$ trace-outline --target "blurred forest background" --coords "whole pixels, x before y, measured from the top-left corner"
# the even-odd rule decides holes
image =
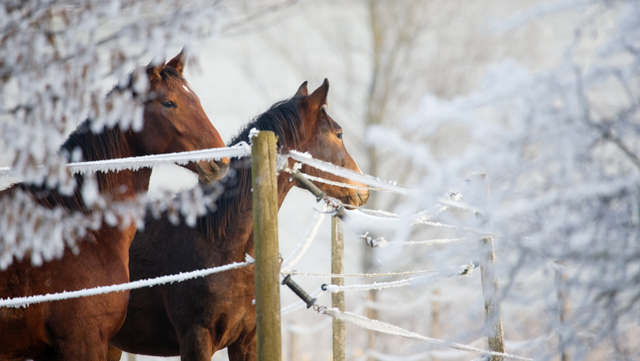
[[[640,98],[640,5],[637,1],[433,0],[215,1],[208,5],[177,1],[104,2],[69,0],[34,5],[32,21],[19,24],[35,34],[72,31],[67,42],[85,47],[62,49],[64,62],[50,69],[34,49],[47,48],[47,37],[29,44],[11,43],[10,26],[0,25],[1,130],[0,165],[25,169],[23,178],[0,178],[0,187],[29,176],[28,168],[45,162],[92,107],[87,94],[104,94],[125,74],[160,54],[172,57],[185,45],[190,61],[184,74],[222,138],[229,141],[241,126],[279,100],[291,97],[304,80],[312,90],[329,78],[329,113],[343,127],[345,145],[364,173],[420,190],[415,198],[375,192],[365,207],[409,216],[435,205],[439,196],[458,188],[476,171],[490,175],[491,202],[473,205],[485,209],[495,232],[496,262],[507,352],[538,359],[631,360],[640,358],[640,123],[637,112]],[[424,335],[486,348],[483,336],[484,310],[479,271],[470,276],[400,289],[347,293],[347,309]],[[449,268],[477,259],[477,240],[439,246],[371,247],[346,228],[346,273],[377,273]],[[480,356],[392,336],[375,334],[347,324],[347,360],[470,360]],[[286,360],[331,361],[331,319],[302,309],[283,317],[283,354]],[[289,194],[279,214],[280,251],[288,256],[305,233],[314,215],[314,197],[298,189]],[[56,77],[55,70],[84,80],[85,86],[75,86],[62,116],[39,115],[24,110],[29,94],[46,94],[46,85],[29,85],[28,79]],[[154,168],[150,197],[159,197],[195,186],[197,178],[178,166]],[[328,216],[297,272],[330,273],[330,221]],[[15,134],[26,130],[25,123],[34,134],[47,134],[50,125],[57,135],[43,153],[15,140]],[[395,241],[450,237],[451,233],[417,227],[397,232]],[[55,11],[94,13],[93,21],[74,28],[55,17]],[[330,281],[329,277],[295,276],[298,283],[309,292]],[[12,70],[20,50],[23,54],[23,79]],[[282,306],[298,301],[295,295],[282,288]],[[37,11],[54,13],[46,26],[36,21]],[[0,20],[14,16],[9,5],[1,5]],[[372,278],[347,278],[346,284],[371,283]],[[124,355],[122,359],[151,360],[155,357]],[[154,10],[137,17],[134,8]],[[26,132],[30,143],[43,137]],[[214,355],[213,360],[227,360],[224,352]],[[331,304],[326,294],[319,303]],[[391,276],[374,281],[401,279]]]

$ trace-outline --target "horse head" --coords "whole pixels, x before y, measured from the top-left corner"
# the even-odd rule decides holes
[[[327,97],[330,83],[325,79],[322,85],[309,95],[306,81],[301,85],[293,98],[298,104],[298,109],[304,128],[304,138],[299,150],[308,152],[315,158],[361,173],[359,167],[345,148],[342,129],[338,123],[334,121],[328,113]],[[366,203],[369,196],[369,192],[364,184],[327,173],[304,164],[301,171],[314,177],[320,177],[331,181],[345,183],[356,188],[341,187],[318,182],[317,186],[328,195],[338,199],[344,203],[356,206],[360,206]]]
[[[183,51],[166,64],[162,63],[154,66],[153,61],[146,69],[149,81],[149,95],[145,102],[143,130],[138,133],[138,141],[144,152],[148,154],[156,154],[189,151],[212,148],[225,147],[225,144],[205,113],[198,97],[191,89],[182,75],[186,63]],[[220,160],[191,162],[184,166],[193,172],[198,173],[200,181],[207,183],[225,177],[229,167],[229,158],[224,158]]]

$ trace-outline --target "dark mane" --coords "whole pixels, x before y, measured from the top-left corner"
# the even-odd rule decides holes
[[[130,149],[124,139],[124,135],[118,124],[112,128],[104,127],[100,133],[94,133],[91,129],[91,120],[87,119],[81,123],[75,131],[71,133],[69,137],[61,147],[60,151],[67,153],[71,155],[76,148],[82,150],[82,161],[91,161],[109,159],[122,157],[122,154],[130,153]]]
[[[216,209],[210,211],[198,221],[199,227],[203,227],[209,239],[218,239],[224,237],[226,228],[230,221],[231,214],[230,209],[242,209],[251,205],[252,200],[251,193],[251,177],[250,158],[231,158],[229,174],[218,183],[224,187],[224,191],[216,202]],[[278,151],[298,148],[302,140],[301,134],[304,134],[304,126],[301,120],[296,99],[292,98],[274,104],[265,112],[255,118],[241,129],[240,133],[229,142],[228,147],[243,141],[249,143],[249,133],[254,128],[260,131],[273,131],[277,138]]]

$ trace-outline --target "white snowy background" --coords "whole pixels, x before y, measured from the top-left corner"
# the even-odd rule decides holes
[[[187,64],[185,77],[199,97],[208,116],[226,142],[245,123],[277,101],[291,96],[305,79],[312,90],[328,77],[330,114],[343,127],[346,147],[364,171],[418,190],[413,197],[389,194],[374,194],[367,207],[409,216],[429,208],[452,188],[462,191],[464,201],[483,209],[494,233],[503,322],[508,352],[538,359],[559,359],[563,351],[576,360],[632,360],[640,357],[640,176],[640,124],[637,113],[640,99],[640,4],[636,1],[451,0],[364,1],[284,1],[285,6],[268,7],[264,2],[241,1],[237,6],[214,8],[200,15],[181,2],[166,2],[184,10],[174,14],[195,20],[168,22],[166,28],[150,26],[153,41],[140,40],[125,32],[117,47],[95,50],[105,60],[114,49],[124,52],[129,60],[113,71],[95,71],[93,83],[77,92],[105,93],[123,75],[162,52],[172,58],[185,44],[194,62]],[[367,302],[365,292],[347,292],[347,310],[367,316],[366,304],[377,311],[376,318],[421,334],[486,348],[483,336],[484,308],[478,270],[469,276],[377,292],[375,303]],[[436,246],[394,246],[370,248],[346,227],[346,273],[379,273],[451,268],[478,259],[477,242],[470,233],[437,231],[416,225],[396,232],[393,242],[464,236],[468,241]],[[13,117],[11,111],[31,90],[23,78],[19,84],[3,83],[1,108],[5,134],[0,141],[0,166],[18,165],[25,169],[22,178],[0,178],[2,187],[17,179],[34,179],[29,170],[39,161],[56,169],[50,154],[90,109],[86,100],[66,109],[73,117],[45,149],[10,140],[6,128],[29,117]],[[480,355],[450,350],[395,336],[370,336],[367,331],[347,325],[347,360],[472,360]],[[286,360],[331,360],[331,318],[301,309],[283,317],[283,354]],[[279,213],[280,251],[287,257],[303,237],[314,216],[314,197],[294,188]],[[299,272],[330,273],[330,219],[326,217],[310,249],[294,268]],[[196,177],[178,166],[155,167],[149,194],[152,199],[195,186]],[[465,197],[464,181],[475,172],[489,174],[491,201]],[[557,275],[565,276],[559,287],[567,294],[568,320],[560,325]],[[110,20],[124,27],[134,16],[114,6],[105,8]],[[47,132],[47,123],[35,121],[26,137],[38,146]],[[300,275],[294,278],[306,290],[313,291],[330,278]],[[395,280],[403,277],[347,278],[346,285]],[[459,212],[448,212],[438,217],[441,222],[472,222]],[[281,290],[283,307],[298,300],[285,288]],[[15,161],[16,148],[35,155],[27,161]],[[95,31],[108,33],[109,25],[100,22]],[[213,356],[213,360],[227,360],[224,351]],[[330,305],[327,293],[318,302]],[[157,359],[136,355],[136,361]],[[183,29],[170,36],[162,32]],[[42,70],[49,79],[58,76]]]

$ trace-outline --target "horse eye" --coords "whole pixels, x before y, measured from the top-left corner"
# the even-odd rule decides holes
[[[167,101],[163,101],[162,104],[165,108],[177,108],[177,106],[174,102],[170,100],[165,100]]]
[[[337,133],[336,136],[337,138],[341,140],[343,137],[343,133],[339,132],[341,133]]]

